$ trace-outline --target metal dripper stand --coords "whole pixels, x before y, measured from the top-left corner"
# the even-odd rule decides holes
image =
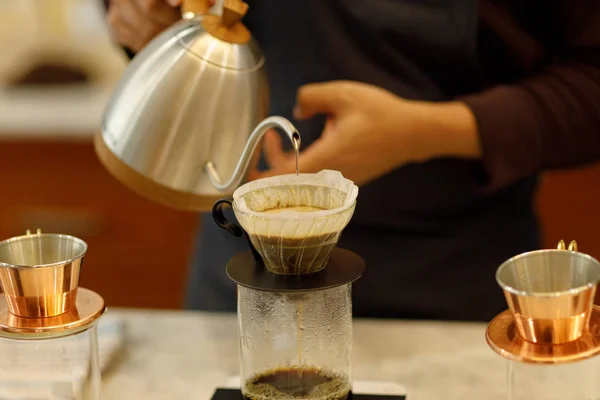
[[[248,183],[234,192],[233,201],[221,200],[213,207],[213,216],[218,225],[238,237],[245,236],[252,250],[233,257],[227,265],[227,274],[238,286],[238,318],[241,364],[241,390],[244,398],[255,400],[300,398],[322,400],[346,399],[351,391],[352,304],[351,299],[351,284],[363,274],[364,262],[357,254],[336,247],[342,232],[353,214],[358,190],[354,184],[335,171],[323,171],[317,174],[306,174],[277,176]],[[241,227],[229,221],[225,215],[224,205],[230,205]]]
[[[497,353],[508,360],[507,400],[576,400],[597,400],[600,396],[599,364],[600,342],[600,307],[593,305],[597,284],[600,280],[600,263],[588,255],[579,252],[575,240],[567,248],[562,240],[557,249],[533,251],[519,255],[503,263],[497,271],[496,278],[504,292],[509,308],[494,318],[487,327],[486,338],[489,346]]]
[[[0,363],[0,398],[15,399],[76,399],[95,400],[101,398],[101,383],[96,324],[105,311],[104,299],[92,291],[79,287],[79,278],[83,259],[87,251],[87,243],[75,237],[61,234],[44,234],[39,230],[33,234],[29,231],[23,236],[14,237],[0,242],[0,283],[4,296],[0,296],[0,353],[3,359]]]

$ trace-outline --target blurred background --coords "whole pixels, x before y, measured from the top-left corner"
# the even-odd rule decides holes
[[[0,0],[0,182],[3,190],[0,199],[0,239],[23,234],[26,229],[40,228],[46,232],[68,233],[83,238],[90,245],[82,278],[82,285],[102,294],[109,306],[133,306],[163,308],[182,308],[184,288],[193,239],[199,222],[196,215],[167,209],[139,197],[112,178],[97,160],[92,143],[92,135],[100,126],[103,109],[113,87],[126,67],[127,59],[121,49],[113,44],[105,21],[101,0]],[[600,166],[590,168],[543,175],[537,201],[546,247],[555,247],[559,239],[577,239],[580,250],[600,259]]]

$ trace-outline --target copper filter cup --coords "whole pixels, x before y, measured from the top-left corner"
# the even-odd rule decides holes
[[[34,318],[54,317],[76,311],[75,304],[82,260],[87,250],[87,246],[85,242],[73,236],[58,234],[44,234],[39,232],[35,234],[29,234],[13,238],[0,242],[0,285],[5,297],[9,313],[17,317]]]
[[[503,291],[510,310],[513,315],[517,332],[520,337],[530,343],[549,345],[556,345],[574,341],[580,338],[588,328],[597,284],[600,279],[600,264],[596,259],[577,251],[553,249],[535,251],[522,254],[508,260],[497,269],[496,278]]]

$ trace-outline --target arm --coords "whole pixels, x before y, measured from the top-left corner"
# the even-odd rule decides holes
[[[486,189],[491,190],[503,187],[519,179],[544,170],[585,165],[600,158],[600,2],[581,0],[570,0],[564,7],[566,22],[566,34],[564,48],[551,64],[545,66],[541,72],[510,85],[500,85],[483,92],[462,97],[461,102],[424,106],[430,109],[423,112],[424,129],[431,137],[431,155],[438,156],[481,157],[489,178]]]

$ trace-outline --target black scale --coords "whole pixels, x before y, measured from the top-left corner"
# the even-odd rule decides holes
[[[221,388],[217,388],[211,400],[239,400],[243,399],[240,389]],[[358,394],[353,394],[350,392],[346,400],[406,400],[406,395],[380,395]]]

